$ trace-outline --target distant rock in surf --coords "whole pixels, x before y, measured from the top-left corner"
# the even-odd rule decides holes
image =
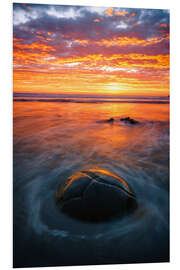
[[[139,122],[138,121],[133,119],[129,117],[124,117],[126,118],[120,118],[120,121],[122,121],[126,123],[134,125],[139,124]]]
[[[99,123],[114,123],[114,118],[110,118],[106,120],[101,120],[97,122]]]
[[[111,118],[107,120],[104,120],[108,123],[113,123],[114,122],[114,118]]]
[[[76,218],[93,222],[94,221],[100,221],[111,218],[115,216],[122,216],[127,214],[133,211],[137,207],[135,193],[126,181],[118,176],[106,170],[100,169],[90,169],[78,172],[68,178],[66,182],[57,188],[55,197],[56,203],[61,210],[67,214]]]

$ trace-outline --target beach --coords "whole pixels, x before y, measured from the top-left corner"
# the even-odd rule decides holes
[[[169,261],[169,100],[165,98],[154,99],[145,97],[141,98],[103,98],[95,97],[91,98],[67,97],[29,97],[20,96],[14,97],[13,108],[13,182],[14,232],[14,267],[105,264],[118,263],[165,262]],[[138,206],[135,212],[120,219],[94,223],[80,221],[66,215],[57,208],[54,200],[56,189],[60,184],[65,182],[67,178],[78,171],[91,168],[100,168],[108,170],[117,175],[124,178],[133,189],[136,194]],[[129,117],[138,121],[138,125],[132,125],[119,120],[124,117]],[[113,117],[113,122],[105,121]]]

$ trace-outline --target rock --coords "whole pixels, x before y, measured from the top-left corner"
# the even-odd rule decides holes
[[[102,120],[96,122],[100,123],[114,123],[114,118],[110,118],[106,120]]]
[[[106,120],[106,122],[110,123],[114,122],[114,118],[109,118],[111,119]]]
[[[136,197],[134,192],[125,180],[106,170],[100,169],[89,169],[78,172],[68,178],[66,182],[58,187],[56,191],[55,199],[57,204],[61,210],[70,215],[74,217],[82,220],[95,221],[99,221],[117,216],[122,216],[131,212],[136,208]]]
[[[134,125],[139,123],[139,122],[129,117],[125,117],[127,118],[120,118],[120,121],[122,121],[126,123]]]

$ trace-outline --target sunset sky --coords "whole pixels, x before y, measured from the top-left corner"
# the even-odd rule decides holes
[[[169,95],[169,10],[138,9],[76,6],[45,5],[33,4],[13,4],[13,69],[13,87],[15,93],[48,93],[98,95],[113,95],[152,96],[156,95],[160,96]]]

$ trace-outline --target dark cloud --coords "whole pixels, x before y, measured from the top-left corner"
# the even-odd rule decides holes
[[[90,53],[98,54],[103,53],[107,55],[129,53],[138,53],[151,55],[156,54],[169,54],[169,40],[164,38],[169,32],[169,12],[165,10],[139,9],[126,9],[114,8],[114,16],[109,16],[103,12],[108,8],[99,8],[76,6],[39,5],[39,4],[13,4],[14,16],[14,37],[22,44],[30,44],[35,42],[53,46],[56,51],[49,52],[53,55],[61,57],[66,57],[72,55],[78,55],[82,56]],[[150,44],[147,46],[136,44],[128,44],[124,46],[120,44],[109,47],[102,44],[95,44],[96,42],[104,39],[107,40],[112,40],[120,37],[135,38],[147,41],[152,38],[156,38],[160,40],[155,44]],[[126,16],[119,16],[115,14],[119,11],[126,12]],[[88,42],[83,44],[74,41],[77,40],[87,40]],[[15,50],[20,50],[15,44]],[[28,47],[26,50],[28,53]]]

